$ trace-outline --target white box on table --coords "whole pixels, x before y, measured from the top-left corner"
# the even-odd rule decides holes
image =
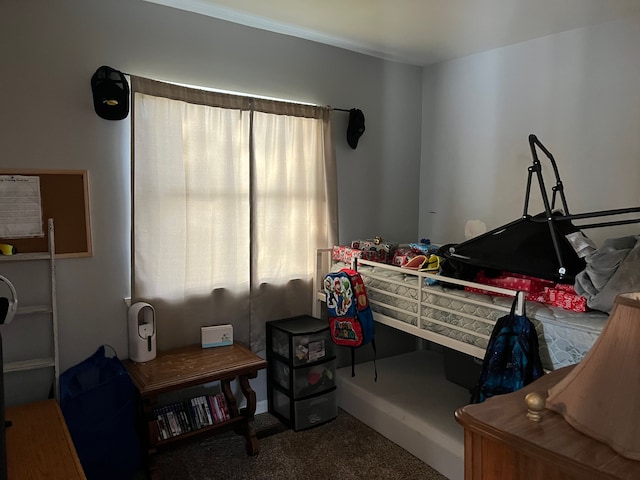
[[[231,345],[233,344],[233,329],[232,325],[219,325],[213,326],[201,327],[201,340],[202,348],[207,348]]]

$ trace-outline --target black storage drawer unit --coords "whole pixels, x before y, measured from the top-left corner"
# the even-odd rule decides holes
[[[308,316],[300,316],[266,323],[268,372],[267,379],[269,412],[294,430],[301,430],[325,423],[337,417],[337,410],[335,390],[335,346],[330,338],[328,322]]]

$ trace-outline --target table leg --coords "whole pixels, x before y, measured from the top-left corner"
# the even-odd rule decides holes
[[[231,379],[226,379],[221,381],[221,388],[226,400],[230,415],[232,418],[240,415],[237,402],[230,385]]]
[[[143,466],[147,473],[148,478],[152,480],[159,479],[158,474],[153,458],[157,451],[156,440],[158,438],[158,431],[157,424],[148,420],[151,416],[153,409],[157,403],[156,397],[142,400],[138,399],[138,402],[140,410],[138,414],[140,415],[139,424],[139,430],[142,447],[142,456]]]
[[[249,382],[249,378],[256,378],[258,372],[252,372],[249,374],[241,375],[239,379],[241,390],[246,400],[246,407],[242,413],[245,418],[241,426],[244,431],[243,433],[247,440],[246,445],[247,452],[250,456],[259,453],[259,445],[256,433],[252,425],[256,408],[256,394],[252,389]]]
[[[238,408],[238,404],[230,385],[231,379],[221,380],[221,389],[225,397],[232,418],[241,416],[242,420],[233,431],[246,438],[246,450],[249,455],[256,455],[259,451],[259,443],[255,432],[251,423],[254,417],[256,406],[256,395],[249,383],[249,379],[257,378],[257,372],[251,372],[251,373],[239,376],[238,380],[242,392],[246,400],[247,407],[241,410]]]

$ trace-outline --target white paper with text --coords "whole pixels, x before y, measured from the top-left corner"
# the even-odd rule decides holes
[[[44,237],[40,188],[40,178],[36,176],[8,175],[0,175],[0,238],[8,239],[19,238]]]

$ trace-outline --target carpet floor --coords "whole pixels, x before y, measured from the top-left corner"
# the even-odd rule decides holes
[[[165,448],[155,456],[155,465],[160,478],[164,480],[245,480],[314,480],[353,479],[382,480],[447,480],[445,477],[423,462],[344,411],[339,409],[339,415],[335,420],[314,428],[298,432],[286,428],[268,413],[257,415],[254,424],[259,440],[259,455],[248,456],[245,449],[244,438],[231,432],[199,439]]]

